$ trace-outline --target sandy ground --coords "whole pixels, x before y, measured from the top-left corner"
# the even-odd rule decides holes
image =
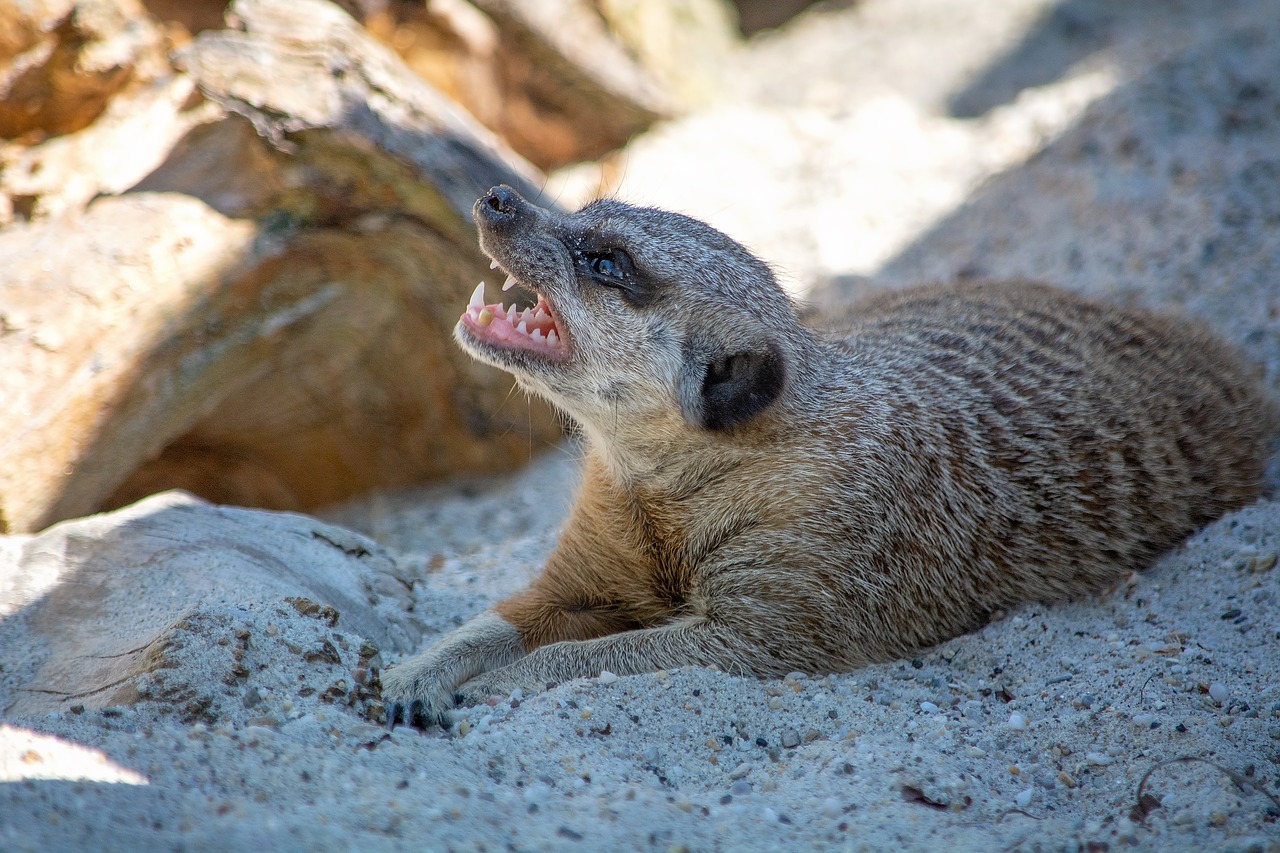
[[[0,721],[0,849],[279,849],[572,850],[971,849],[1280,851],[1280,505],[1268,499],[1222,520],[1110,594],[1064,606],[1025,606],[915,659],[839,675],[813,674],[763,681],[696,669],[586,680],[460,713],[453,732],[386,731],[365,717],[377,710],[357,688],[373,668],[411,650],[402,640],[373,649],[368,637],[270,598],[201,601],[169,644],[166,679],[207,688],[209,701],[191,708],[156,699],[143,684],[137,704],[14,716]],[[623,196],[695,213],[730,231],[779,267],[796,293],[820,303],[921,278],[1019,274],[1198,314],[1244,347],[1277,389],[1280,359],[1280,2],[1157,2],[870,0],[813,14],[755,42],[742,58],[732,101],[653,131],[611,167]],[[571,443],[508,476],[375,497],[325,513],[326,519],[373,537],[358,547],[405,582],[399,593],[369,591],[371,609],[390,608],[425,643],[526,582],[552,547],[577,477]],[[0,709],[19,704],[36,627],[32,608],[0,620]],[[569,200],[601,178],[587,167],[556,177],[547,192]],[[33,541],[9,539],[0,550],[5,563]]]

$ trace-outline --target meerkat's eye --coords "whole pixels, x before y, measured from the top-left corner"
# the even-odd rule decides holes
[[[624,283],[631,268],[630,259],[622,251],[609,249],[600,251],[584,251],[579,253],[579,261],[587,267],[591,276],[606,285],[619,286]]]
[[[616,263],[612,257],[604,256],[598,256],[591,259],[591,266],[594,273],[608,277],[615,277],[618,272]]]

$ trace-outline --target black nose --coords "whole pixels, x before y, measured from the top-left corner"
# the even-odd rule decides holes
[[[518,206],[523,200],[519,194],[511,188],[505,185],[500,185],[492,188],[486,196],[481,200],[481,204],[486,208],[489,215],[503,218],[513,216],[516,212]]]

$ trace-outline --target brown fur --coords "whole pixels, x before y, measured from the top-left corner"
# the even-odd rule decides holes
[[[561,406],[581,423],[589,444],[582,491],[557,548],[534,584],[482,617],[488,641],[466,627],[386,676],[390,720],[443,721],[455,687],[464,702],[607,670],[623,674],[694,664],[759,675],[841,671],[898,657],[981,625],[992,611],[1028,600],[1055,600],[1096,591],[1149,562],[1200,526],[1252,500],[1261,492],[1269,405],[1234,351],[1194,323],[1091,301],[1042,285],[1016,281],[927,287],[865,299],[821,333],[805,328],[763,264],[708,225],[674,214],[603,201],[567,217],[540,210],[501,188],[476,204],[483,246],[504,269],[548,299],[570,344],[564,361],[530,360],[487,345],[459,324],[459,340],[478,357],[512,370],[520,382]],[[635,286],[624,294],[582,272],[581,257],[602,247],[626,251]]]

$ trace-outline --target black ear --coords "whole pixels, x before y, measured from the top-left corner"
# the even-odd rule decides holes
[[[770,342],[765,349],[718,355],[706,363],[701,388],[698,420],[704,428],[717,431],[730,429],[748,421],[765,409],[781,392],[785,379],[784,362],[776,346]]]

